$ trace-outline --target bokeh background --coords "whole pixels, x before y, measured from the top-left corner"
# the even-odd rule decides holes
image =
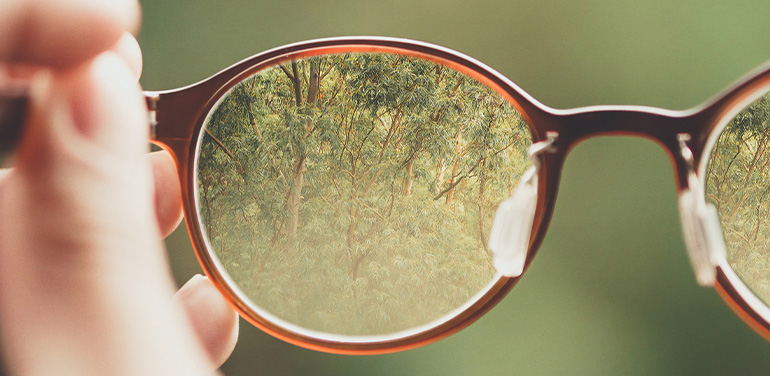
[[[681,238],[672,169],[662,149],[647,140],[615,137],[590,140],[577,147],[567,160],[553,221],[541,250],[522,282],[493,310],[470,327],[438,343],[402,353],[376,356],[343,356],[318,353],[283,343],[242,322],[239,345],[223,370],[227,375],[512,375],[770,375],[770,345],[739,320],[713,290],[697,287]],[[287,43],[314,38],[345,35],[380,35],[412,38],[451,47],[488,63],[548,106],[562,108],[601,104],[631,104],[683,109],[699,104],[770,57],[770,3],[765,0],[703,1],[650,0],[646,1],[589,0],[576,1],[360,0],[334,1],[302,0],[276,1],[248,0],[144,0],[144,26],[139,38],[146,59],[142,86],[151,90],[173,88],[196,82],[252,54]],[[200,271],[183,227],[168,238],[169,254],[179,284]]]

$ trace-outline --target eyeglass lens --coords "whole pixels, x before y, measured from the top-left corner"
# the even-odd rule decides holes
[[[497,205],[509,196],[530,164],[526,150],[533,141],[528,126],[510,103],[495,90],[468,75],[447,66],[416,57],[382,53],[346,53],[297,59],[264,69],[238,83],[223,96],[207,118],[197,149],[196,203],[205,239],[222,268],[253,306],[291,324],[314,331],[354,336],[391,334],[428,325],[472,303],[497,280],[487,239]]]
[[[770,300],[770,154],[770,92],[753,102],[734,117],[722,131],[711,152],[708,162],[706,174],[706,197],[717,206],[728,253],[728,261],[737,274],[754,293],[767,304]]]

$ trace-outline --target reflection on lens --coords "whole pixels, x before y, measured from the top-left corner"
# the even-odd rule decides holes
[[[770,190],[770,154],[768,150],[770,139],[770,94],[767,94],[754,102],[730,121],[717,141],[711,153],[706,176],[706,188],[707,196],[717,207],[728,251],[728,261],[740,278],[766,303],[770,302]]]
[[[522,173],[530,166],[526,153],[532,137],[520,116],[502,96],[471,77],[447,67],[418,58],[380,53],[349,53],[292,60],[257,73],[232,88],[209,115],[199,142],[197,166],[197,203],[203,229],[216,258],[254,305],[278,318],[307,329],[341,335],[384,335],[431,323],[465,304],[493,281],[495,273],[486,244],[491,221],[498,203],[510,195]]]

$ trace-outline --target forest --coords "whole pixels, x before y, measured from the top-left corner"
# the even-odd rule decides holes
[[[716,143],[709,159],[706,175],[706,195],[717,207],[728,251],[728,260],[736,272],[753,291],[766,303],[770,303],[770,230],[770,165],[770,155],[768,151],[770,144],[770,94],[766,94],[754,102],[730,121]]]
[[[380,53],[348,53],[299,58],[260,71],[231,88],[209,115],[199,142],[196,183],[198,208],[205,235],[228,274],[256,306],[286,321],[311,330],[344,335],[376,335],[394,333],[430,323],[458,309],[487,289],[496,277],[486,240],[497,205],[511,194],[523,172],[530,166],[526,151],[533,140],[528,125],[505,97],[472,77],[441,64],[412,56]]]

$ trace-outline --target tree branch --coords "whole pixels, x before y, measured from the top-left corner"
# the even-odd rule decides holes
[[[233,153],[216,137],[206,128],[204,128],[205,134],[210,137],[229,158],[234,159]]]
[[[447,188],[443,190],[434,197],[434,201],[439,199],[462,181],[468,176],[466,175],[461,175],[457,180],[450,184]]]
[[[290,80],[294,82],[295,78],[291,72],[282,64],[279,64],[279,66]]]

